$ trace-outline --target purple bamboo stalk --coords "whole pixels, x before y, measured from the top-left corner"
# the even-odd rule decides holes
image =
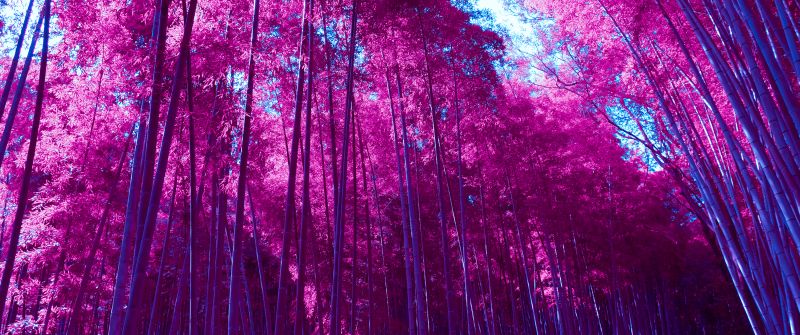
[[[0,98],[0,120],[2,118],[8,98],[10,94],[11,88],[17,67],[21,50],[24,43],[25,35],[34,3],[34,1],[30,0],[26,11],[18,39],[14,54],[12,58],[12,62],[9,66],[9,71],[3,88],[2,95]],[[35,44],[35,39],[32,43],[31,49]]]
[[[348,56],[348,69],[346,83],[346,93],[343,134],[342,139],[342,148],[341,169],[339,170],[338,187],[336,196],[334,214],[334,235],[336,236],[334,242],[334,259],[330,317],[330,335],[339,335],[341,331],[341,327],[339,315],[339,303],[341,291],[341,270],[344,226],[344,203],[346,192],[347,170],[347,161],[348,155],[352,104],[354,100],[353,78],[355,57],[356,35],[356,29],[358,9],[358,0],[353,0],[351,17],[351,21]]]
[[[306,248],[306,241],[308,238],[308,230],[312,223],[310,196],[310,173],[311,139],[312,127],[311,113],[313,101],[313,79],[314,74],[313,59],[313,41],[314,31],[312,22],[314,13],[314,1],[310,0],[308,11],[307,45],[308,53],[308,80],[305,111],[305,136],[303,150],[302,208],[300,222],[298,238],[297,257],[296,261],[298,272],[298,278],[296,282],[296,305],[294,331],[294,335],[301,335],[305,333],[306,316],[305,305],[305,291],[306,269],[305,260],[307,251]]]
[[[240,286],[238,282],[241,270],[242,237],[245,218],[244,212],[246,199],[246,183],[248,165],[249,143],[250,139],[253,97],[255,70],[255,63],[254,56],[258,34],[260,0],[254,0],[248,67],[248,77],[243,129],[242,146],[240,157],[239,176],[237,187],[236,221],[233,229],[232,254],[232,260],[230,266],[230,282],[228,320],[228,334],[233,335],[237,333],[238,329],[236,320]]]
[[[405,187],[403,169],[403,164],[398,147],[401,145],[398,132],[393,97],[393,91],[391,83],[389,69],[387,69],[385,74],[386,78],[387,94],[389,98],[391,117],[393,141],[393,145],[397,162],[398,186],[398,193],[400,200],[401,221],[403,237],[402,255],[404,262],[406,285],[407,320],[409,335],[416,335],[415,307],[415,302],[413,292],[413,285],[411,259],[409,242],[410,238],[409,215],[408,205]],[[389,305],[387,291],[387,310]],[[405,141],[401,144],[405,146]]]
[[[367,334],[372,335],[372,322],[373,300],[372,263],[372,242],[373,238],[371,216],[369,204],[369,197],[367,196],[364,200],[366,227],[367,236],[366,240],[367,246],[367,254],[366,258],[367,262],[367,290],[368,294],[367,311]],[[368,194],[368,185],[366,176],[367,174],[365,154],[365,148],[361,120],[358,121],[357,128],[361,158],[362,184],[362,189],[365,194]]]
[[[162,141],[160,152],[149,199],[147,203],[147,214],[140,237],[138,252],[132,273],[128,309],[125,315],[123,334],[137,334],[143,307],[142,296],[145,278],[144,274],[149,258],[156,218],[158,214],[165,176],[166,174],[177,114],[177,110],[184,74],[194,18],[198,0],[190,0],[188,18],[184,27],[184,33],[182,38],[178,60],[175,66],[175,73]],[[150,123],[151,127],[156,124]],[[147,178],[143,181],[147,183]]]
[[[458,90],[458,85],[455,70],[454,72],[454,106],[456,110],[456,116],[457,156],[457,171],[458,187],[459,209],[459,215],[461,243],[461,257],[463,273],[463,285],[465,301],[465,307],[468,312],[472,310],[471,306],[472,304],[469,283],[469,271],[467,235],[467,225],[465,215],[466,207],[464,201],[464,180],[462,172],[462,162],[461,111],[459,107]],[[467,334],[472,335],[475,331],[473,322],[467,316]]]
[[[197,229],[199,222],[199,214],[202,209],[201,198],[198,192],[196,164],[197,166],[194,119],[194,97],[192,77],[191,54],[189,53],[186,58],[186,97],[189,116],[188,120],[189,126],[190,185],[189,224],[187,246],[187,252],[189,260],[188,275],[188,335],[194,335],[197,329],[197,321],[196,317],[197,307],[197,301],[195,270],[198,264],[195,248],[196,243]],[[185,8],[185,0],[183,2]]]
[[[133,261],[132,268],[136,267],[147,213],[147,207],[151,192],[156,160],[156,150],[158,134],[159,115],[164,88],[163,78],[167,28],[169,10],[170,0],[160,0],[158,10],[155,11],[153,29],[151,35],[151,47],[154,59],[152,84],[149,104],[148,125],[142,156],[142,177],[137,208],[136,237],[134,244]]]
[[[132,138],[132,133],[126,144],[116,169],[114,180],[109,190],[109,194],[98,224],[97,230],[93,239],[90,251],[85,261],[86,261],[78,288],[78,292],[74,301],[71,314],[69,318],[69,325],[73,325],[68,330],[75,330],[76,321],[82,308],[84,293],[91,277],[91,271],[96,260],[96,254],[99,248],[102,236],[106,227],[111,208],[112,198],[115,194],[115,189],[117,184],[121,177],[122,168],[126,160],[129,146]],[[46,332],[49,319],[49,314],[45,316],[44,331]]]
[[[22,224],[27,206],[29,189],[38,137],[44,98],[46,91],[46,79],[47,69],[50,26],[50,18],[51,0],[45,0],[43,12],[44,20],[44,29],[42,51],[40,61],[39,77],[38,86],[28,151],[25,163],[20,191],[17,204],[17,209],[12,227],[12,232],[10,238],[5,264],[0,282],[0,315],[3,315],[11,278],[14,268]]]
[[[351,305],[349,325],[349,334],[355,334],[357,330],[357,321],[358,289],[357,285],[358,279],[358,232],[359,228],[358,205],[358,196],[357,159],[358,153],[356,145],[357,145],[357,119],[355,101],[350,102],[354,106],[352,110],[353,126],[354,127],[351,139],[352,161],[352,174],[353,200],[352,207],[353,215],[352,246],[351,287]]]
[[[160,107],[165,37],[166,33],[166,24],[160,24],[167,21],[168,15],[169,0],[160,0],[158,10],[154,11],[153,27],[151,37],[151,47],[154,51],[153,81],[151,88],[149,122],[145,122],[143,114],[140,119],[135,152],[128,195],[122,241],[120,245],[120,255],[117,268],[113,294],[109,325],[109,334],[121,334],[123,330],[125,314],[123,310],[126,299],[125,292],[128,286],[132,264],[136,259],[137,246],[138,236],[142,230],[139,224],[144,215],[141,208],[147,199],[143,200],[143,193],[147,183],[152,180],[152,170],[147,168],[148,162],[152,162],[154,156],[158,123],[158,112]],[[150,170],[149,174],[144,172]]]
[[[276,303],[275,322],[275,327],[274,334],[284,334],[285,321],[283,314],[286,287],[285,278],[287,275],[289,258],[290,240],[290,230],[294,225],[296,218],[296,205],[295,200],[296,194],[297,165],[301,128],[302,111],[305,70],[304,67],[304,46],[305,37],[308,27],[308,20],[306,16],[306,10],[307,2],[304,0],[301,24],[302,28],[298,50],[299,56],[298,73],[295,96],[293,130],[291,144],[291,152],[289,158],[289,174],[287,184],[287,188],[283,228],[283,235],[281,251],[278,281],[278,290]]]
[[[0,167],[5,159],[5,154],[10,138],[16,116],[22,96],[26,87],[26,83],[27,77],[40,33],[40,29],[44,15],[40,15],[35,29],[34,30],[32,40],[16,86],[15,94],[14,94],[2,135],[0,138]],[[0,110],[0,118],[2,115],[2,110]]]
[[[415,208],[415,204],[412,185],[410,160],[408,151],[411,144],[409,140],[406,124],[406,115],[404,105],[404,97],[402,85],[400,78],[399,66],[395,66],[395,78],[397,83],[398,103],[400,113],[404,166],[406,186],[407,206],[410,230],[409,234],[412,244],[413,265],[414,271],[414,283],[416,307],[417,330],[420,335],[427,334],[427,326],[423,326],[423,320],[427,320],[424,304],[425,298],[424,293],[423,274],[421,262],[422,258],[421,245],[421,236],[417,222],[418,217]]]
[[[173,185],[166,231],[162,246],[162,251],[156,280],[154,288],[155,288],[152,299],[149,319],[146,320],[147,328],[146,334],[151,334],[155,333],[154,325],[156,318],[156,311],[159,310],[158,305],[161,288],[161,283],[163,276],[163,272],[166,262],[166,258],[170,249],[169,243],[172,231],[173,219],[175,208],[175,198],[177,187],[177,182],[178,178],[174,178]]]
[[[436,184],[438,207],[438,219],[440,224],[441,230],[443,280],[445,284],[445,293],[447,324],[447,334],[454,334],[456,330],[455,328],[452,304],[452,291],[449,273],[449,233],[447,227],[447,221],[445,217],[445,206],[443,188],[444,182],[442,156],[440,138],[438,126],[438,112],[434,98],[432,76],[430,66],[427,36],[424,32],[422,23],[421,14],[417,11],[420,33],[422,35],[424,58],[426,90],[430,111],[432,126],[436,175]]]

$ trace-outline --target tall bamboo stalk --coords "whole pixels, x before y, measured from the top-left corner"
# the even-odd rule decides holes
[[[138,251],[132,272],[128,308],[125,317],[123,334],[135,334],[139,328],[143,304],[142,299],[145,281],[144,273],[149,259],[150,249],[160,202],[173,138],[180,92],[183,85],[184,75],[194,19],[197,6],[197,0],[190,0],[188,12],[188,18],[184,27],[184,32],[181,42],[178,60],[175,66],[175,74],[167,114],[158,161],[153,180],[149,200],[147,204],[147,214],[140,236]],[[145,183],[148,181],[145,170]],[[150,123],[151,128],[156,124]]]
[[[345,199],[346,191],[348,155],[351,120],[351,112],[354,100],[353,78],[355,57],[357,16],[358,12],[358,0],[353,0],[351,16],[348,57],[348,67],[346,83],[346,94],[342,146],[341,167],[337,184],[334,214],[334,250],[333,273],[331,300],[330,323],[330,335],[339,335],[341,331],[339,303],[341,291],[341,273],[343,245]]]
[[[160,106],[161,86],[166,30],[166,24],[160,24],[168,20],[168,14],[169,0],[160,0],[154,14],[153,25],[151,37],[151,48],[154,52],[153,79],[151,90],[150,112],[147,122],[141,114],[137,134],[137,143],[133,163],[126,207],[125,221],[120,248],[120,255],[117,266],[109,325],[109,333],[116,334],[121,334],[123,330],[125,314],[123,310],[126,300],[125,292],[130,281],[130,270],[136,258],[137,242],[135,235],[141,231],[139,223],[143,215],[140,211],[142,200],[143,185],[152,179],[152,174],[148,175],[144,173],[147,160],[146,157],[154,157],[158,120],[158,110]],[[153,155],[149,151],[153,149]]]
[[[305,300],[305,291],[306,269],[305,259],[307,252],[306,242],[308,238],[308,230],[312,224],[310,196],[311,142],[312,124],[311,115],[314,93],[313,42],[314,31],[312,22],[314,17],[314,0],[309,0],[308,19],[307,39],[308,59],[308,80],[305,111],[305,135],[303,151],[302,209],[299,230],[297,253],[297,259],[298,275],[296,287],[296,304],[294,332],[295,335],[303,335],[306,321]]]
[[[253,98],[255,70],[255,61],[254,57],[258,36],[258,31],[260,0],[254,0],[253,13],[251,27],[250,49],[248,59],[248,75],[242,140],[239,167],[239,176],[237,186],[237,196],[235,224],[233,230],[233,239],[231,248],[232,258],[230,266],[230,281],[228,317],[228,335],[236,335],[241,327],[237,321],[237,312],[240,289],[239,277],[246,274],[241,273],[243,228],[245,223],[245,211],[247,178],[251,125],[251,121],[253,114]]]
[[[43,11],[44,21],[44,29],[42,49],[40,63],[38,86],[28,151],[26,158],[22,179],[22,183],[17,203],[17,209],[12,226],[12,231],[10,237],[5,264],[0,282],[0,316],[3,315],[11,278],[14,268],[18,246],[22,225],[29,199],[30,184],[39,132],[44,99],[46,92],[46,80],[48,57],[50,25],[50,20],[51,0],[45,0]]]
[[[16,71],[21,50],[23,46],[30,17],[34,3],[34,1],[30,0],[24,17],[22,27],[20,28],[20,32],[12,60],[9,66],[8,74],[5,83],[3,87],[2,96],[0,96],[0,118],[1,120],[8,100]],[[31,44],[35,45],[35,41]]]

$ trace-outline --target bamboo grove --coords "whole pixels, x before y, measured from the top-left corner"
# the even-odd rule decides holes
[[[4,334],[57,335],[102,334],[410,334],[791,334],[800,327],[800,50],[800,4],[795,0],[661,0],[591,1],[496,0],[523,27],[502,25],[510,19],[484,9],[486,1],[446,0],[146,0],[0,0],[0,71],[2,75],[0,158],[0,330]]]

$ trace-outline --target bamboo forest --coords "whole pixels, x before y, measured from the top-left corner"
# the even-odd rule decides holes
[[[0,335],[291,335],[720,334],[800,334],[800,0],[0,0],[0,278]]]

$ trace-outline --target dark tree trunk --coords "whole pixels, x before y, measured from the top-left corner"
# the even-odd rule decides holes
[[[445,217],[445,206],[443,190],[444,180],[441,146],[438,125],[438,120],[440,116],[434,99],[432,77],[430,66],[427,36],[422,29],[421,15],[418,13],[420,31],[423,39],[424,62],[426,79],[426,89],[430,110],[432,126],[436,175],[436,185],[438,205],[438,218],[441,228],[441,232],[443,280],[445,284],[445,297],[448,334],[454,334],[456,330],[455,327],[452,305],[452,291],[449,273],[449,232],[447,228],[447,221]]]
[[[30,46],[17,83],[16,88],[5,124],[2,136],[0,139],[0,152],[6,152],[10,139],[19,105],[26,88],[27,77],[32,61],[39,36],[40,30],[44,15],[40,15],[35,28]],[[0,155],[0,165],[1,167],[6,155]],[[2,110],[0,110],[0,116],[2,116]]]
[[[294,332],[295,335],[301,335],[305,333],[304,329],[306,324],[305,297],[305,289],[306,271],[305,267],[307,231],[312,224],[310,197],[310,167],[312,122],[311,117],[311,113],[313,101],[313,79],[314,73],[313,63],[313,41],[314,31],[313,26],[314,4],[314,0],[309,0],[307,37],[308,61],[308,80],[305,111],[305,136],[303,150],[302,210],[298,236],[297,259],[298,278],[296,285],[296,304]]]
[[[344,118],[344,126],[342,140],[342,150],[341,167],[337,183],[338,187],[336,196],[334,214],[334,228],[335,232],[334,249],[333,281],[332,283],[330,325],[331,328],[330,335],[339,335],[341,332],[341,327],[339,313],[339,308],[341,289],[341,284],[344,223],[344,201],[346,197],[347,163],[349,143],[352,104],[354,100],[353,78],[355,57],[356,30],[358,7],[358,0],[353,0],[350,31],[348,57],[348,69],[346,83],[346,98]]]
[[[235,223],[233,231],[232,252],[232,260],[230,266],[230,282],[228,320],[228,335],[236,335],[239,328],[236,321],[240,286],[238,277],[243,275],[241,271],[242,245],[242,237],[245,218],[246,186],[251,126],[255,70],[255,61],[254,57],[258,34],[259,14],[260,0],[255,0],[253,10],[250,50],[248,64],[248,77],[243,129],[242,146],[240,157],[239,176],[237,187],[237,198]]]
[[[41,53],[38,86],[28,151],[25,162],[20,191],[17,204],[17,208],[10,238],[5,264],[0,282],[0,315],[4,313],[5,304],[14,267],[22,225],[29,199],[29,194],[30,183],[38,138],[44,99],[46,92],[46,78],[48,58],[48,49],[50,26],[50,20],[51,0],[45,0],[43,12],[44,20],[44,28],[42,54]]]
[[[294,115],[293,130],[291,144],[291,152],[289,158],[287,189],[283,227],[283,234],[281,250],[275,318],[275,327],[274,334],[283,334],[286,324],[284,314],[284,300],[286,300],[288,282],[287,284],[285,280],[288,270],[290,242],[290,234],[291,230],[294,226],[296,218],[296,204],[295,200],[296,194],[297,164],[301,130],[302,110],[305,72],[304,65],[304,46],[305,37],[308,27],[307,9],[306,7],[308,2],[304,1],[303,10],[301,23],[302,25],[299,48],[298,49],[298,75],[296,85],[294,108]]]
[[[159,305],[161,290],[161,283],[163,276],[164,267],[166,263],[166,259],[170,249],[170,244],[169,244],[172,231],[173,219],[175,208],[175,198],[177,187],[177,177],[173,183],[173,187],[167,224],[167,228],[162,246],[162,251],[154,289],[153,298],[151,301],[150,316],[146,321],[147,334],[155,334],[155,320],[157,319],[156,312],[160,310]]]
[[[148,263],[154,230],[163,188],[164,181],[168,165],[170,150],[173,138],[180,92],[184,78],[193,22],[198,0],[190,0],[188,18],[184,27],[184,32],[181,42],[178,60],[175,66],[175,73],[167,115],[158,161],[147,206],[147,214],[138,243],[139,247],[132,273],[128,307],[125,317],[124,328],[124,334],[129,335],[137,334],[144,306],[142,299],[145,287],[145,273]],[[147,183],[148,179],[145,172],[145,178],[142,182]],[[156,124],[150,122],[151,127]]]
[[[125,222],[114,286],[109,329],[110,334],[122,334],[126,312],[122,311],[127,300],[125,295],[130,279],[130,270],[137,257],[139,235],[141,234],[141,222],[145,215],[143,207],[148,201],[149,187],[148,183],[152,182],[152,163],[155,156],[155,149],[158,126],[158,115],[161,101],[164,54],[167,25],[163,24],[168,20],[168,11],[170,0],[160,0],[157,10],[154,11],[153,28],[151,36],[151,47],[154,51],[153,80],[151,87],[148,122],[144,123],[144,118],[140,121],[135,155],[129,188]]]
[[[0,98],[0,120],[2,118],[8,98],[10,94],[11,88],[18,63],[21,50],[24,43],[27,28],[34,3],[34,0],[30,0],[24,17],[23,22],[17,42],[11,64],[9,66],[9,71],[3,88],[2,95]],[[31,44],[35,45],[35,42]]]
[[[78,288],[78,291],[72,307],[72,311],[69,320],[70,328],[74,334],[75,329],[74,327],[81,311],[86,288],[91,278],[91,271],[96,260],[96,255],[100,245],[101,239],[109,218],[112,202],[112,198],[115,194],[115,188],[121,176],[122,169],[126,160],[128,151],[132,137],[129,137],[116,169],[114,180],[109,190],[109,194],[98,224],[97,230],[93,239],[91,248],[89,253],[85,260],[84,268]],[[44,323],[44,331],[46,331],[49,319],[50,304],[47,311]]]
[[[399,137],[394,106],[392,88],[390,78],[389,69],[387,69],[386,74],[387,94],[389,98],[391,117],[393,141],[393,145],[397,162],[398,184],[398,193],[400,200],[401,221],[403,238],[402,255],[404,261],[404,265],[406,284],[407,322],[409,335],[415,335],[416,331],[415,308],[413,276],[413,269],[411,265],[410,242],[409,211],[408,198],[406,194],[406,186],[404,182],[404,167],[398,147],[402,145],[405,153],[405,136],[401,142]],[[389,307],[387,291],[387,309]]]

